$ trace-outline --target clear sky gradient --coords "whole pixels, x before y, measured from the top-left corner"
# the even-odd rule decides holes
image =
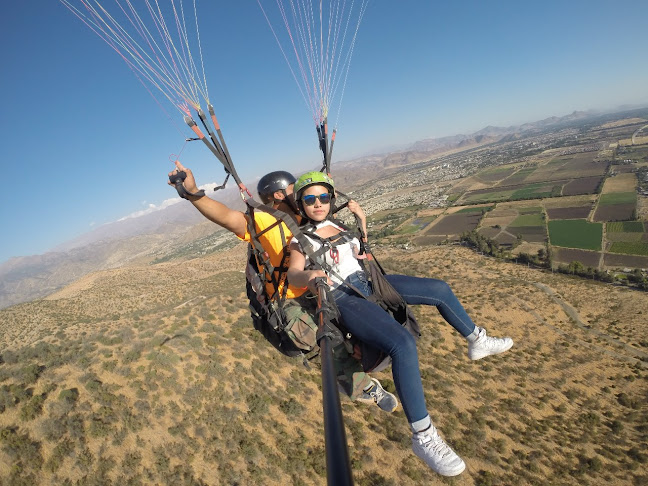
[[[648,4],[645,0],[493,1],[372,0],[360,29],[343,102],[333,162],[426,138],[473,132],[487,125],[507,126],[587,109],[611,109],[623,104],[648,104]],[[162,203],[176,194],[166,183],[170,155],[181,151],[185,138],[192,135],[176,110],[163,111],[117,54],[56,0],[5,1],[0,18],[1,73],[0,136],[6,179],[0,198],[2,225],[0,263],[14,256],[42,253],[101,224]],[[320,156],[311,117],[255,0],[198,0],[207,78],[212,101],[240,176],[248,182],[273,169],[304,170],[319,165]],[[199,141],[185,147],[181,160],[196,173],[200,183],[221,182],[224,176],[221,166]]]

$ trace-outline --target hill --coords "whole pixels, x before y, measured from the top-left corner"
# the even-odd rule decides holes
[[[449,181],[467,177],[484,168],[524,159],[544,148],[574,142],[574,137],[583,130],[602,124],[610,128],[617,127],[620,119],[640,121],[647,116],[648,110],[639,109],[620,113],[606,114],[579,112],[512,127],[487,127],[472,134],[420,140],[403,149],[335,163],[333,167],[336,183],[346,192],[351,192],[372,211],[385,208],[384,198],[375,205],[371,199],[388,194],[390,207],[400,207],[423,203],[427,205],[446,204]],[[42,297],[91,272],[130,265],[182,257],[195,257],[236,242],[209,224],[188,204],[173,204],[180,201],[168,200],[159,210],[143,212],[100,227],[42,255],[14,258],[0,265],[0,308]],[[232,207],[243,208],[236,186],[214,194],[216,198]],[[421,194],[414,197],[407,191],[414,186],[420,186]]]
[[[104,484],[317,485],[326,484],[319,372],[280,355],[252,329],[243,294],[245,244],[191,260],[128,266],[89,274],[49,297],[0,310],[0,484]],[[423,333],[418,345],[426,399],[435,424],[467,462],[467,471],[452,481],[437,476],[411,453],[407,422],[401,408],[390,415],[373,406],[342,401],[355,481],[357,485],[496,484],[645,485],[648,438],[648,345],[645,316],[648,294],[502,263],[461,247],[441,246],[406,251],[386,248],[378,252],[384,265],[399,272],[442,278],[449,282],[475,321],[497,335],[511,335],[517,344],[506,354],[474,362],[467,359],[465,342],[430,308],[416,307]],[[394,390],[389,369],[377,375],[387,389]]]
[[[136,264],[144,264],[163,259],[176,258],[180,255],[190,254],[194,257],[236,242],[236,238],[203,218],[198,212],[185,201],[177,199],[157,210],[147,211],[101,226],[42,255],[12,258],[0,265],[0,308],[43,297],[80,278],[88,273]],[[233,207],[243,208],[237,187],[215,193],[208,191],[211,197]]]

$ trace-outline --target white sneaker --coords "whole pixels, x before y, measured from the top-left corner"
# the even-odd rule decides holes
[[[465,470],[465,463],[443,440],[439,435],[435,427],[432,424],[429,429],[416,433],[412,437],[412,444],[413,452],[429,466],[433,470],[439,474],[445,476],[456,476]]]
[[[486,334],[486,330],[478,327],[478,335],[476,340],[468,343],[468,357],[472,360],[478,360],[487,356],[502,353],[510,349],[513,345],[513,341],[510,337],[500,338],[488,337]]]
[[[372,377],[373,387],[368,390],[363,392],[362,396],[358,397],[357,400],[363,402],[375,402],[378,406],[378,407],[387,412],[393,412],[398,406],[398,401],[394,395],[385,390],[377,379],[373,378]]]

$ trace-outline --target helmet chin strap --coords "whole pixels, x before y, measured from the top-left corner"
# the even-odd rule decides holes
[[[300,213],[299,209],[298,208],[292,199],[287,194],[285,189],[280,190],[284,196],[284,199],[280,200],[276,200],[274,201],[278,204],[283,203],[287,204],[294,213],[299,215]]]

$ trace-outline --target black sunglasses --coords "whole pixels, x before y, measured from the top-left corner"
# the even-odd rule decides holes
[[[319,195],[306,195],[302,196],[302,202],[307,206],[313,206],[318,199],[321,204],[329,204],[331,201],[331,193],[324,193]]]

